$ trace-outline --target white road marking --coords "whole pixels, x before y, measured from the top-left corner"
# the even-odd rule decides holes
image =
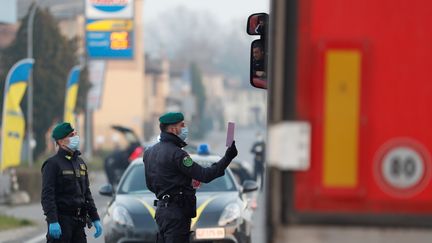
[[[42,234],[33,238],[30,239],[24,242],[25,243],[37,243],[42,242],[46,240],[46,233]]]

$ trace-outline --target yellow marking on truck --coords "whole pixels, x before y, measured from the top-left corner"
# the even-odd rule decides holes
[[[357,186],[358,182],[358,141],[360,97],[361,54],[358,50],[350,49],[331,49],[326,52],[325,60],[324,93],[324,103],[323,166],[323,185],[327,188],[353,188]]]

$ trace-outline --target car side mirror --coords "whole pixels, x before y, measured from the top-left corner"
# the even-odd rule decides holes
[[[243,188],[243,193],[246,193],[258,190],[258,185],[255,181],[249,180],[245,180],[242,186]]]
[[[101,186],[99,190],[99,193],[100,195],[112,197],[114,193],[114,192],[113,188],[111,184],[106,184],[102,186]]]

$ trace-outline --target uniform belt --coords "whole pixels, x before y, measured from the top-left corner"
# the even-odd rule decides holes
[[[155,204],[156,207],[168,207],[174,204],[171,203],[173,202],[166,202],[159,200],[155,200],[154,204]]]
[[[181,192],[178,194],[171,195],[167,194],[159,197],[158,200],[154,200],[154,206],[160,206],[167,207],[170,205],[174,204],[180,207],[183,207],[185,203],[185,198],[186,194],[184,194]]]
[[[164,194],[166,195],[160,196],[162,197],[158,200],[162,201],[169,202],[173,200],[174,198],[174,197],[168,194]]]
[[[161,196],[158,197],[158,200],[164,200],[169,199],[172,200],[179,196],[188,195],[190,194],[188,193],[183,192],[185,191],[176,191],[172,192],[166,193]],[[165,199],[164,198],[165,196]]]
[[[78,208],[74,209],[66,209],[68,210],[63,209],[59,209],[58,212],[61,215],[63,215],[77,217],[85,217],[87,213],[84,208]]]
[[[156,206],[163,205],[168,206],[168,204],[172,203],[174,198],[174,197],[168,194],[166,194],[161,196],[157,199],[159,200],[154,200],[154,206]]]

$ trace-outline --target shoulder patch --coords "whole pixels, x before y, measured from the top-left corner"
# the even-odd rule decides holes
[[[80,164],[81,171],[82,170],[87,170],[86,165],[84,164]]]
[[[193,160],[189,157],[191,156],[187,156],[185,157],[184,157],[183,161],[183,165],[187,167],[188,167],[192,166],[193,162]]]

